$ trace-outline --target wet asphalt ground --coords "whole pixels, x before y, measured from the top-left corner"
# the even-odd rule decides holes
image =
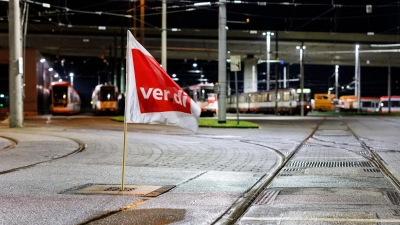
[[[262,194],[269,201],[259,198],[248,207],[236,223],[245,224],[400,224],[399,194],[397,188],[373,165],[365,164],[361,167],[343,166],[328,167],[324,163],[330,162],[365,162],[365,151],[356,138],[350,136],[349,128],[380,157],[394,177],[400,178],[400,119],[396,117],[372,117],[362,116],[343,117],[333,116],[322,117],[310,116],[304,117],[282,116],[243,115],[242,119],[258,123],[262,129],[236,129],[200,128],[197,134],[176,127],[153,125],[129,124],[127,133],[126,164],[124,174],[122,170],[123,136],[123,123],[112,121],[105,117],[79,116],[48,116],[26,117],[24,128],[9,128],[6,122],[0,124],[0,224],[203,224],[224,223],[229,220],[239,201],[261,181],[273,176],[286,157],[297,151],[289,163],[322,162],[322,166],[316,167],[288,163],[271,182]],[[124,178],[124,185],[131,190],[121,193],[119,188]],[[314,130],[319,125],[318,130],[308,139]],[[365,168],[376,172],[365,172]]]

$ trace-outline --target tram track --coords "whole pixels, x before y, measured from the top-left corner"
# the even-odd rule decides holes
[[[50,159],[37,162],[22,166],[2,171],[0,171],[0,175],[6,174],[18,171],[25,169],[31,168],[37,165],[50,162],[70,156],[76,154],[85,150],[87,146],[86,143],[83,142],[77,139],[57,136],[52,136],[55,137],[62,138],[70,140],[76,143],[78,146],[76,149],[68,153],[63,155],[50,158]],[[3,138],[9,140],[12,144],[4,148],[0,149],[0,151],[12,148],[14,148],[18,145],[19,141],[16,139],[9,137],[4,136],[0,136],[0,138]]]
[[[391,182],[396,188],[399,193],[400,191],[400,180],[396,178],[396,176],[392,174],[392,172],[386,167],[384,162],[378,154],[372,149],[363,141],[361,139],[347,124],[346,125],[349,130],[360,143],[362,148],[363,148],[370,154],[368,155],[366,154],[362,154],[363,157],[371,161],[371,162],[375,164],[375,166],[379,168],[382,172]]]
[[[362,156],[371,162],[378,168],[379,168],[384,175],[389,178],[389,179],[399,192],[400,192],[400,180],[395,177],[387,167],[386,167],[384,162],[378,154],[370,147],[352,130],[348,124],[343,121],[344,124],[348,130],[358,141],[361,146],[365,151],[360,151],[358,154]],[[342,145],[355,147],[357,146],[347,143],[343,143],[329,142],[333,145],[330,147],[334,147],[336,145]],[[323,142],[326,142],[326,140],[318,139],[320,138],[313,137],[313,139]],[[342,149],[351,151],[350,149],[342,148]],[[386,121],[388,121],[381,118],[379,119]]]
[[[19,143],[18,140],[15,139],[10,137],[4,136],[0,136],[0,138],[8,140],[10,143],[10,144],[0,149],[0,151],[7,150],[13,148],[15,148],[18,144]]]
[[[266,174],[256,183],[240,198],[221,216],[215,220],[212,224],[215,225],[230,225],[235,223],[245,212],[257,198],[266,188],[280,172],[288,163],[296,153],[313,135],[318,129],[324,120],[321,120],[305,139],[304,139],[286,156],[281,152],[277,150],[264,145],[258,143],[254,143],[247,141],[241,141],[243,142],[260,146],[268,148],[276,152],[280,156],[282,160],[279,166],[278,165],[274,171],[272,171],[270,175]]]
[[[400,192],[400,181],[390,171],[386,166],[385,163],[376,152],[367,145],[350,127],[341,117],[340,120],[349,132],[349,138],[351,137],[356,138],[359,144],[355,143],[351,143],[341,142],[336,140],[332,141],[328,141],[321,138],[314,134],[318,131],[325,131],[319,127],[326,121],[322,120],[306,138],[286,157],[281,153],[276,152],[284,159],[278,167],[268,176],[266,175],[261,179],[247,192],[239,199],[220,217],[212,224],[219,225],[221,224],[226,225],[236,224],[242,218],[247,219],[251,218],[257,220],[257,218],[251,217],[243,217],[254,203],[262,194],[273,181],[275,179],[279,176],[280,172],[285,170],[284,167],[299,167],[295,165],[288,165],[291,163],[298,163],[298,161],[293,161],[292,159],[307,142],[312,139],[318,142],[312,144],[315,146],[321,146],[337,148],[354,153],[361,156],[381,171],[394,187],[397,192]],[[357,165],[353,165],[355,162],[347,162],[340,160],[336,162],[326,162],[310,161],[310,162],[300,166],[305,168],[312,167],[336,167],[337,165],[345,167],[362,167],[366,165],[365,161],[359,161]],[[334,132],[337,130],[328,130],[328,132]],[[356,151],[357,147],[363,150]],[[366,169],[368,170],[375,171],[375,169]],[[263,146],[261,143],[257,145]],[[297,219],[301,220],[301,218],[297,218]],[[324,220],[327,218],[321,218]],[[314,165],[316,163],[319,165]]]

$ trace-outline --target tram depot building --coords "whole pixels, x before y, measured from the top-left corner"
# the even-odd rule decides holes
[[[48,107],[49,85],[52,81],[54,72],[49,71],[50,67],[48,61],[41,62],[42,56],[38,50],[34,49],[26,49],[24,55],[24,60],[23,89],[22,93],[23,99],[23,110],[25,116],[45,114],[48,113]],[[9,92],[10,91],[9,84],[9,53],[8,49],[0,49],[0,119],[6,118],[9,112]]]

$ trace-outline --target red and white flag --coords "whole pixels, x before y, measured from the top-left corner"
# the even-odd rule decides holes
[[[149,52],[134,38],[130,31],[128,31],[127,38],[127,45],[126,66],[127,70],[126,79],[126,92],[125,123],[136,123],[159,124],[173,125],[188,129],[197,133],[198,125],[198,121],[200,114],[200,109],[196,104],[165,71]]]

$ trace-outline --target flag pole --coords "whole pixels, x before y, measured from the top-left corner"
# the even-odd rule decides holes
[[[124,189],[125,177],[125,171],[126,155],[126,137],[127,129],[127,125],[125,117],[125,112],[124,114],[124,137],[123,150],[122,167],[122,174],[121,191],[125,190]],[[126,100],[126,97],[125,98]]]
[[[121,191],[124,191],[125,177],[125,173],[126,155],[126,145],[127,121],[126,119],[127,113],[126,114],[127,109],[127,104],[129,95],[130,94],[125,94],[125,101],[124,118],[124,127],[123,148],[122,167],[122,176],[121,187]],[[126,57],[126,70],[125,68],[126,75],[125,80],[126,78],[125,87],[125,93],[127,92],[127,90],[129,79],[128,72],[129,68],[128,59],[129,43],[128,45],[130,38],[129,40],[129,35],[130,33],[128,29],[127,34],[127,38]]]

